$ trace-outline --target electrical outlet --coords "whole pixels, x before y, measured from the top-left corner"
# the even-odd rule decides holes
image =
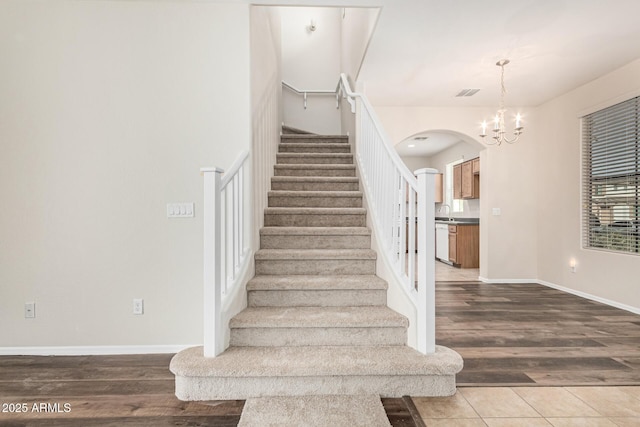
[[[25,313],[25,318],[34,318],[36,317],[35,310],[35,302],[26,302],[24,307]]]
[[[133,299],[133,314],[136,315],[143,315],[144,313],[144,300],[142,299]]]

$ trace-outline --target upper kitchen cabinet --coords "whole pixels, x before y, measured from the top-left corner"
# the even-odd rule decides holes
[[[454,199],[477,199],[480,195],[480,176],[479,172],[480,170],[479,157],[462,163],[453,167],[453,195]]]
[[[453,166],[453,199],[462,199],[462,164],[458,164]]]

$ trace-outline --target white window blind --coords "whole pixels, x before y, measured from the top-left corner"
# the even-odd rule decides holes
[[[583,247],[636,254],[640,252],[640,96],[582,117],[583,164]]]

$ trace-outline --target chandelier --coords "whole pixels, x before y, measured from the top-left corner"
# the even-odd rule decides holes
[[[492,140],[487,140],[486,145],[500,145],[504,142],[511,144],[516,142],[523,131],[523,127],[521,121],[521,117],[519,113],[516,116],[515,128],[511,139],[506,136],[505,118],[504,117],[506,112],[504,99],[507,91],[506,90],[504,82],[504,67],[511,62],[507,59],[502,59],[495,64],[501,68],[501,92],[499,108],[493,120],[493,133]],[[483,138],[487,137],[487,121],[482,121],[482,132],[479,136]]]

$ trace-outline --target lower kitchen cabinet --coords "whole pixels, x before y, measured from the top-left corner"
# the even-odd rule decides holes
[[[475,224],[467,224],[449,225],[449,259],[453,264],[462,268],[479,268],[479,225]]]

